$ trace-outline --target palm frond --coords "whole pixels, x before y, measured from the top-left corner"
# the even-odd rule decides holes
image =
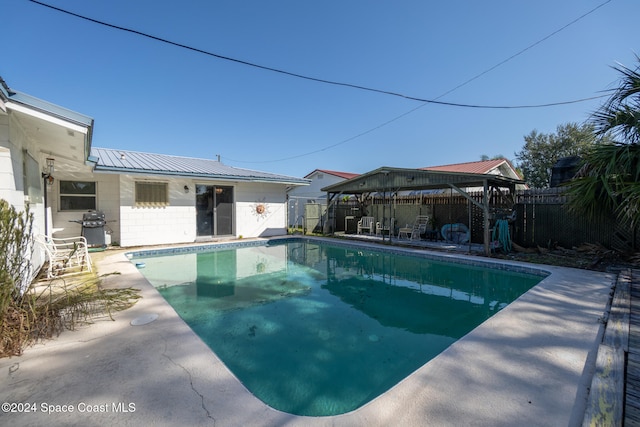
[[[640,68],[632,69],[620,64],[613,68],[622,75],[618,86],[611,96],[605,103],[598,112],[594,113],[593,120],[596,131],[599,135],[604,135],[611,132],[620,137],[622,142],[635,144],[640,142]],[[636,56],[637,59],[640,63],[640,57]]]
[[[569,209],[593,219],[603,215],[615,215],[631,220],[635,223],[639,220],[640,202],[640,144],[619,144],[604,144],[596,145],[583,159],[584,163],[576,179],[569,183],[568,188],[569,200],[568,205]]]

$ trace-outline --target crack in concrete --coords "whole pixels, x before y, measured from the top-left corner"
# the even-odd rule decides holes
[[[167,347],[166,340],[164,343],[164,349],[162,353],[162,356],[169,360],[173,364],[179,367],[188,375],[191,388],[201,399],[201,405],[202,409],[206,412],[208,418],[213,420],[215,427],[216,420],[211,414],[207,408],[204,401],[204,397],[195,387],[193,383],[193,379],[191,373],[183,366],[179,363],[175,362],[170,356],[166,354]]]
[[[20,369],[20,364],[21,363],[17,362],[15,363],[9,367],[9,376],[12,376],[12,374]]]

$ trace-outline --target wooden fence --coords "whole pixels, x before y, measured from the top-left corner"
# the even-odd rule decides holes
[[[640,234],[637,225],[634,229],[629,221],[618,221],[613,215],[596,221],[591,221],[582,216],[571,213],[566,207],[567,197],[561,188],[539,190],[526,190],[515,194],[515,206],[517,218],[513,228],[513,241],[526,246],[533,246],[538,245],[544,247],[555,245],[569,248],[586,243],[598,243],[608,248],[612,248],[624,252],[637,251],[640,247]]]
[[[569,248],[586,243],[598,243],[604,246],[625,252],[636,251],[640,248],[640,234],[637,226],[633,228],[628,222],[620,222],[611,217],[594,222],[569,212],[566,208],[567,197],[561,187],[550,189],[535,189],[519,191],[513,195],[496,193],[491,194],[491,208],[493,219],[499,219],[505,217],[515,209],[516,215],[511,228],[512,240],[522,246],[528,247],[557,245]],[[447,192],[439,194],[429,194],[405,196],[398,196],[393,198],[377,196],[358,204],[354,200],[340,201],[335,211],[336,219],[334,231],[347,231],[352,217],[373,216],[379,221],[393,217],[396,227],[412,223],[417,215],[432,215],[435,219],[435,224],[438,228],[447,223],[463,223],[470,228],[473,243],[482,243],[483,235],[483,211],[460,194]],[[483,192],[469,193],[476,201],[482,202]]]

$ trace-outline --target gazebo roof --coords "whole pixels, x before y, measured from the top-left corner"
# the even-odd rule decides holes
[[[489,219],[490,199],[488,195],[492,188],[509,188],[511,195],[515,190],[517,184],[525,184],[522,180],[491,174],[481,174],[413,169],[386,167],[382,167],[375,170],[342,182],[322,188],[321,191],[327,192],[328,201],[335,199],[338,194],[361,194],[377,192],[391,192],[436,189],[450,189],[455,190],[477,206],[482,209],[484,218],[484,239],[485,255],[490,255],[490,236]],[[477,201],[468,194],[466,189],[479,187],[483,189],[484,196],[482,202]]]
[[[339,183],[322,188],[321,190],[329,193],[358,194],[385,191],[406,191],[428,189],[484,187],[485,183],[489,186],[515,189],[516,184],[524,184],[524,181],[498,175],[438,171],[389,167],[382,167],[369,172]]]

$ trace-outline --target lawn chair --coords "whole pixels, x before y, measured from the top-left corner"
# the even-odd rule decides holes
[[[376,235],[382,235],[386,233],[387,234],[391,236],[393,235],[394,231],[395,223],[395,219],[391,217],[390,221],[390,225],[384,225],[383,226],[381,222],[376,222],[376,232],[375,230]]]
[[[43,235],[38,235],[35,240],[45,251],[47,259],[47,278],[51,278],[80,273],[87,271],[92,271],[92,267],[86,239],[82,236],[69,238],[55,238]]]
[[[365,229],[370,234],[374,233],[375,222],[375,218],[373,217],[363,217],[358,221],[357,226],[357,234],[364,234],[362,233]]]
[[[411,234],[411,240],[420,240],[422,236],[426,235],[427,227],[429,226],[430,218],[428,215],[418,215],[414,223]]]

